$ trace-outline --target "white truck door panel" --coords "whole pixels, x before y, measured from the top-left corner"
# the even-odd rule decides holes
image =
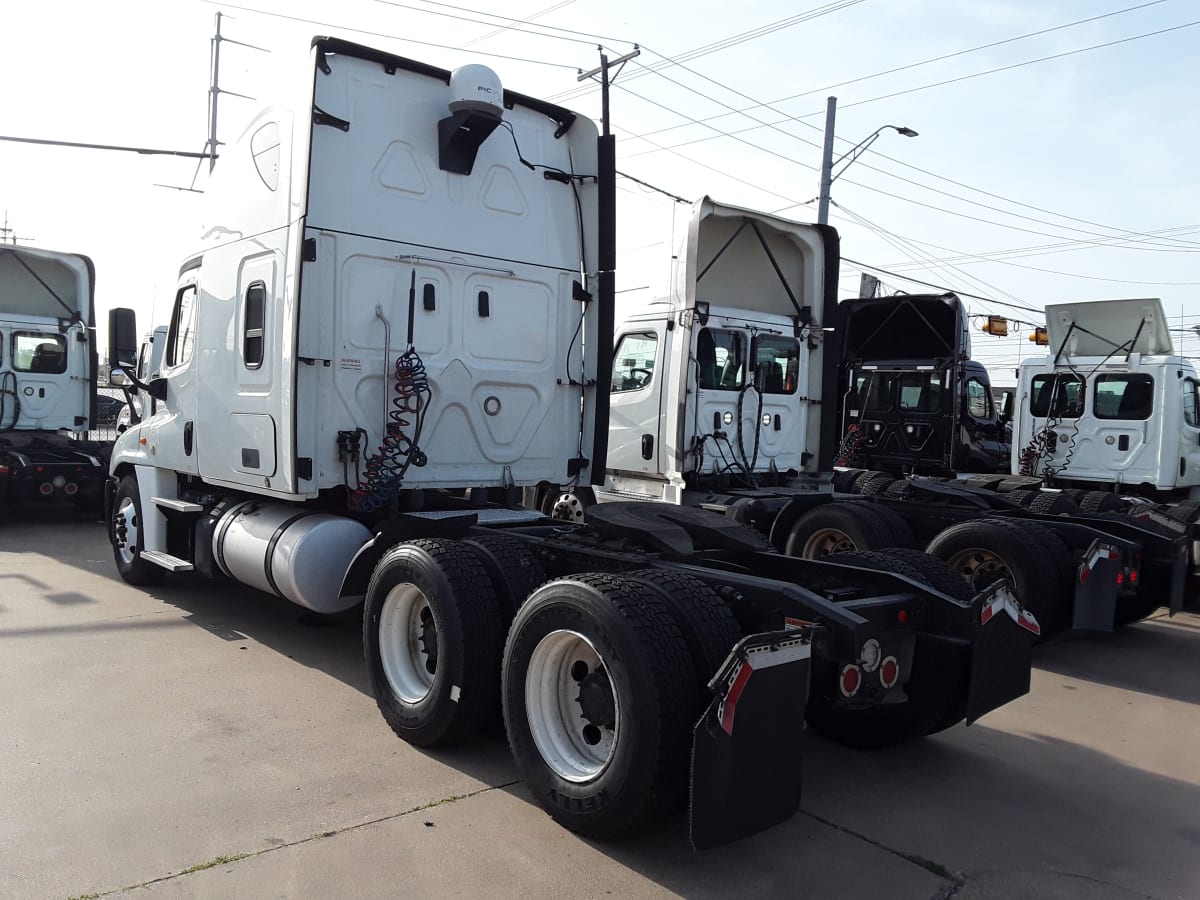
[[[614,352],[612,387],[610,399],[608,469],[626,472],[659,473],[664,435],[663,399],[667,375],[665,360],[670,359],[668,342],[671,332],[666,332],[665,321],[633,324],[617,339]]]

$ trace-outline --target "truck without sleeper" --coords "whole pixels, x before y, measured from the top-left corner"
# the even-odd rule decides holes
[[[451,72],[336,39],[316,38],[302,100],[294,111],[267,110],[222,154],[201,246],[182,266],[159,376],[144,385],[158,409],[117,438],[106,501],[116,568],[128,583],[150,584],[175,571],[229,577],[326,614],[364,604],[364,649],[371,686],[384,719],[404,739],[422,747],[464,738],[503,714],[512,753],[537,802],[566,827],[600,838],[635,830],[690,795],[692,840],[699,847],[713,846],[783,821],[798,809],[804,713],[835,737],[859,745],[892,743],[978,717],[1029,690],[1029,624],[1002,583],[974,597],[930,587],[924,556],[894,573],[781,557],[758,535],[715,513],[616,503],[581,526],[556,522],[513,502],[524,488],[601,480],[606,467],[615,227],[613,138],[566,109],[503,89],[495,73],[474,65]],[[131,366],[138,332],[130,310],[110,315],[111,357]],[[831,231],[805,235],[806,262],[818,282],[837,236]]]
[[[547,514],[577,522],[602,513],[610,501],[642,500],[721,512],[758,529],[781,553],[813,559],[862,560],[839,553],[922,548],[944,560],[976,592],[999,578],[1011,579],[1017,599],[1040,622],[1039,639],[1047,640],[1069,628],[1106,630],[1144,618],[1163,604],[1178,612],[1184,601],[1187,564],[1186,528],[1177,522],[1152,522],[1102,510],[1085,497],[1083,510],[1057,490],[998,492],[993,487],[1040,487],[1036,478],[1013,483],[1004,475],[974,476],[969,484],[928,478],[896,479],[884,471],[834,470],[840,456],[837,409],[852,379],[871,397],[886,383],[888,401],[904,401],[911,387],[918,408],[921,382],[905,385],[900,376],[910,374],[940,394],[929,415],[903,412],[890,419],[850,404],[856,425],[883,436],[863,452],[917,471],[952,461],[950,433],[963,425],[957,404],[970,400],[973,380],[963,361],[965,318],[956,296],[877,299],[852,305],[842,334],[836,296],[837,238],[812,226],[705,200],[696,203],[673,293],[629,316],[616,330],[607,480],[602,489],[544,487],[536,501]],[[897,430],[924,428],[927,441],[907,450]],[[885,358],[908,337],[908,347],[926,363]],[[979,416],[977,438],[999,425]],[[849,367],[839,372],[843,346],[849,346]]]
[[[6,504],[26,500],[69,499],[82,506],[99,506],[106,477],[108,447],[85,439],[85,433],[96,424],[97,354],[95,344],[94,296],[95,270],[90,258],[77,254],[0,244],[0,512]]]

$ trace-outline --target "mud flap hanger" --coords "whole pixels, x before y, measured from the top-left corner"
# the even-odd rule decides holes
[[[690,836],[695,849],[707,849],[734,841],[787,820],[800,808],[801,764],[805,707],[808,694],[813,627],[759,634],[746,637],[737,643],[709,685],[715,696],[694,729],[690,797]]]

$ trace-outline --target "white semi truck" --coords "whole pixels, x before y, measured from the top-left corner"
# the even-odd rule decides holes
[[[1103,489],[1165,500],[1200,500],[1200,378],[1192,362],[1175,351],[1161,302],[1155,298],[1053,304],[1046,307],[1049,356],[1024,360],[1019,367],[1012,440],[1013,473],[1039,477],[1060,488]]]
[[[869,566],[819,564],[775,554],[761,535],[713,512],[614,502],[585,526],[552,521],[513,502],[527,486],[600,482],[606,470],[612,343],[615,206],[613,139],[568,110],[504,89],[493,72],[473,65],[451,72],[336,39],[317,38],[297,106],[264,111],[221,156],[201,243],[182,265],[159,375],[140,385],[158,408],[118,436],[106,504],[116,567],[126,582],[147,585],[179,571],[238,580],[324,614],[363,605],[364,650],[370,683],[383,716],[399,736],[422,747],[463,738],[502,715],[512,753],[534,797],[556,820],[586,835],[611,836],[636,828],[690,796],[692,840],[709,847],[782,821],[798,809],[804,715],[837,739],[860,745],[893,743],[973,719],[1029,690],[1029,624],[1002,583],[974,597],[929,587],[937,562],[917,554],[896,576]],[[132,311],[110,313],[111,357],[131,367],[138,347]],[[823,284],[834,231],[805,232],[801,262]],[[638,441],[611,449],[614,459],[642,458]],[[799,318],[786,335],[820,336]],[[613,416],[636,414],[618,403]]]
[[[107,473],[107,445],[84,439],[96,420],[97,355],[95,340],[94,299],[95,271],[90,259],[82,255],[0,243],[0,515],[5,505],[26,500],[69,499],[82,506],[99,505]]]
[[[895,478],[884,472],[836,469],[845,448],[837,417],[863,373],[881,380],[892,371],[884,364],[840,370],[846,338],[836,300],[838,262],[836,235],[828,230],[706,200],[696,203],[672,292],[629,316],[616,328],[607,479],[602,488],[546,486],[530,501],[560,520],[587,521],[603,513],[608,502],[637,500],[721,512],[765,534],[780,553],[807,558],[860,559],[843,554],[892,548],[923,549],[945,561],[975,591],[1001,577],[1011,579],[1018,602],[1037,617],[1043,641],[1071,628],[1106,630],[1144,618],[1162,605],[1178,612],[1185,599],[1188,557],[1185,525],[1144,521],[1098,508],[1108,495],[1084,498],[1086,510],[1058,491],[992,489],[1041,486],[1039,480],[976,475],[968,484],[945,478]],[[884,333],[890,351],[921,355],[933,336],[945,347],[957,347],[964,324],[957,298],[923,297],[916,302],[878,300],[855,308],[875,315],[869,328],[855,321],[860,348]],[[960,427],[956,412],[941,397],[954,385],[946,370],[963,362],[951,359],[908,366],[879,403],[913,407],[914,416],[900,409],[886,427],[916,447],[933,440],[938,428]],[[851,404],[859,428],[880,423]]]

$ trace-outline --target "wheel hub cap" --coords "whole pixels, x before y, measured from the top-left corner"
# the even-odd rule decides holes
[[[608,667],[591,642],[577,631],[557,630],[543,637],[532,652],[525,680],[525,700],[530,733],[543,760],[556,775],[570,782],[583,783],[599,777],[610,764],[620,737],[620,704],[608,673]]]
[[[391,588],[382,605],[379,622],[378,647],[381,664],[390,687],[397,697],[408,703],[419,703],[427,697],[435,682],[438,660],[438,634],[436,620],[424,594],[415,584],[403,583]]]

